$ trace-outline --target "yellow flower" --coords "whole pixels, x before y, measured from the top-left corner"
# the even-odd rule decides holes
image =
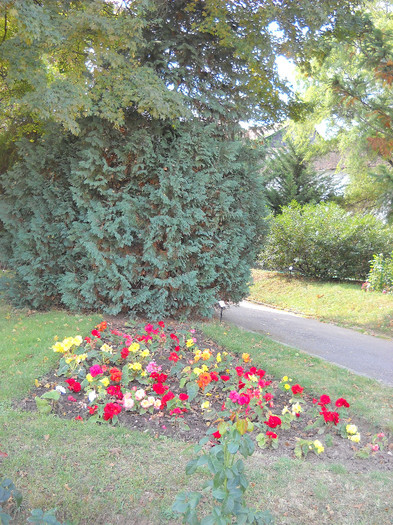
[[[298,414],[302,412],[302,408],[300,404],[301,403],[297,403],[292,405],[292,414]]]
[[[140,353],[141,357],[146,357],[150,355],[150,353],[148,349],[145,350]]]
[[[202,372],[203,371],[199,368],[197,367],[193,369],[193,373],[197,375],[198,377]]]
[[[318,454],[322,453],[324,450],[324,448],[322,444],[319,440],[315,440],[313,443],[316,450]]]
[[[248,363],[250,360],[250,355],[247,353],[243,353],[242,356],[243,361],[246,363]]]
[[[189,348],[193,346],[194,346],[194,342],[193,339],[188,339],[186,342],[186,346]]]
[[[202,359],[204,360],[208,360],[211,356],[211,352],[207,349],[203,351],[202,355]]]
[[[134,353],[138,351],[140,347],[141,346],[137,343],[133,343],[133,345],[132,343],[128,349],[130,352]]]
[[[137,362],[135,363],[129,364],[129,369],[136,371],[141,370],[142,370],[142,366],[141,363]]]
[[[88,382],[92,382],[94,379],[93,377],[90,373],[86,375],[86,379]]]
[[[288,381],[288,376],[284,376],[282,379],[282,382],[284,382]]]
[[[285,406],[282,410],[282,415],[287,414],[285,413],[290,413],[290,412],[287,406]]]
[[[65,360],[67,364],[69,364],[75,359],[73,358],[75,357],[71,356],[65,359]]]
[[[357,434],[348,436],[348,440],[349,439],[354,442],[357,443],[361,442],[360,441],[360,435],[358,432]]]
[[[87,355],[86,353],[79,355],[78,358],[78,362],[80,362],[86,360],[88,356]]]
[[[218,353],[216,357],[217,364],[218,362],[219,364],[222,360],[221,355],[221,353]]]
[[[201,368],[203,372],[207,372],[209,370],[208,365],[207,367],[204,363]]]
[[[101,346],[101,351],[105,352],[110,353],[112,354],[113,352],[113,348],[107,344],[106,343]]]
[[[79,335],[77,335],[74,339],[74,345],[76,346],[80,346],[83,340],[81,336]]]
[[[182,372],[183,373],[189,373],[191,371],[191,367],[189,366],[188,366],[184,368]]]
[[[55,352],[64,353],[66,351],[62,343],[58,342],[56,342],[55,345],[52,346],[53,351]]]
[[[105,386],[103,387],[107,387],[108,386],[110,382],[108,378],[106,377],[102,379],[101,380],[100,382]]]
[[[288,383],[284,385],[284,389],[289,390],[290,389],[290,385]]]
[[[347,424],[349,425],[346,425],[346,429],[347,433],[352,435],[357,433],[358,430],[356,425],[351,424]]]
[[[206,409],[210,407],[210,402],[208,401],[206,401],[202,403],[201,406],[202,409]]]
[[[255,375],[249,375],[248,378],[249,381],[253,382],[257,382],[259,379],[259,377]]]
[[[142,371],[140,375],[143,377],[145,377],[147,375],[146,371]]]

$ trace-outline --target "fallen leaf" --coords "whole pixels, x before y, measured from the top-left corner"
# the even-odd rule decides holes
[[[51,436],[47,434],[45,435],[44,436],[44,440],[47,441],[48,441],[50,437]]]

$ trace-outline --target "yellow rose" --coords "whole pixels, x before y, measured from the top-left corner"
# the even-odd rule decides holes
[[[140,353],[141,357],[146,357],[150,355],[150,353],[148,349],[145,350]]]
[[[352,435],[357,433],[358,430],[356,425],[351,424],[347,424],[349,425],[346,425],[346,429],[347,433]]]
[[[357,434],[348,436],[348,440],[349,439],[354,442],[357,443],[361,442],[360,441],[360,435],[358,432]]]
[[[56,345],[51,346],[54,352],[64,353],[65,351],[65,349],[62,343],[58,342],[54,344]]]
[[[186,342],[186,346],[189,348],[193,346],[194,346],[194,342],[193,339],[188,339]]]
[[[83,340],[81,336],[79,335],[77,335],[74,339],[74,345],[76,346],[80,346]]]
[[[284,376],[282,379],[282,382],[284,382],[288,381],[288,376]]]
[[[322,453],[324,450],[324,448],[322,444],[319,440],[315,440],[313,443],[316,450],[318,454]]]
[[[108,378],[106,377],[102,379],[101,380],[100,382],[105,386],[103,387],[107,387],[108,386],[110,382]]]
[[[284,389],[289,390],[290,389],[290,385],[289,384],[285,384],[284,387]]]

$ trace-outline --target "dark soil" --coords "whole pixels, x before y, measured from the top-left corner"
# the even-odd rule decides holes
[[[314,440],[318,439],[324,444],[325,450],[320,456],[309,452],[305,461],[315,463],[322,462],[341,465],[349,471],[356,472],[379,470],[393,471],[393,444],[391,439],[384,449],[370,454],[366,459],[360,458],[356,455],[371,440],[376,431],[369,424],[352,414],[351,423],[356,424],[361,435],[361,443],[357,444],[341,437],[332,430],[321,435],[314,429],[307,428],[311,422],[309,414],[312,406],[312,397],[305,395],[305,410],[298,419],[292,422],[290,430],[278,430],[279,440],[278,449],[261,449],[256,446],[256,454],[277,458],[284,456],[293,458],[297,438]],[[201,398],[191,404],[191,410],[185,414],[183,418],[174,419],[167,411],[159,411],[153,414],[148,413],[140,415],[124,410],[119,415],[119,424],[136,431],[146,432],[156,438],[164,436],[187,442],[197,442],[203,437],[211,423],[204,418],[200,407]],[[53,411],[59,418],[74,419],[79,416],[87,420],[89,416],[84,393],[66,392],[55,405]],[[57,372],[53,372],[41,378],[39,387],[34,389],[28,397],[14,404],[19,408],[29,411],[37,411],[35,397],[40,396],[60,384],[64,384],[64,378],[55,376]],[[226,350],[200,332],[196,332],[197,346],[201,349],[208,348],[215,352]],[[278,389],[275,389],[273,413],[280,415],[283,406],[288,403],[288,397]],[[131,330],[125,326],[127,318],[108,318],[108,326],[126,332]],[[209,399],[212,406],[220,407],[226,396],[216,387]],[[168,374],[169,368],[167,355],[158,357],[156,353],[153,360],[162,365],[162,371]],[[177,378],[169,376],[166,382],[175,394],[180,392]],[[68,394],[72,394],[76,401],[68,401]],[[328,433],[331,443],[328,447],[325,440]],[[174,331],[178,325],[171,323],[171,327]],[[265,379],[275,380],[266,373]],[[216,442],[212,437],[211,445]]]

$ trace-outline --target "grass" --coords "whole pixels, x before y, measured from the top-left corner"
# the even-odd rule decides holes
[[[375,292],[365,292],[361,290],[360,284],[351,283],[325,282],[314,281],[300,277],[292,277],[274,272],[268,272],[260,270],[253,270],[253,279],[254,283],[251,287],[249,298],[252,301],[263,303],[299,313],[327,322],[331,322],[343,326],[357,329],[364,332],[393,337],[393,296]]]
[[[0,374],[1,379],[0,428],[0,450],[7,453],[9,457],[0,460],[0,475],[10,477],[24,495],[22,512],[14,523],[24,523],[28,508],[57,508],[57,518],[81,525],[177,524],[181,521],[170,510],[176,493],[187,488],[193,490],[200,488],[206,475],[203,469],[189,478],[185,476],[185,465],[193,455],[192,447],[186,443],[160,436],[154,437],[122,427],[100,426],[86,422],[63,420],[56,417],[23,412],[12,406],[11,399],[25,397],[35,378],[52,368],[56,357],[50,349],[56,334],[60,338],[79,332],[82,336],[101,319],[96,316],[70,315],[58,311],[31,314],[0,305]],[[258,508],[271,510],[276,517],[277,524],[302,525],[339,523],[343,525],[391,524],[393,480],[389,472],[375,471],[353,474],[340,465],[325,464],[321,456],[314,464],[284,457],[276,459],[257,452],[248,461],[247,472],[250,482],[249,494],[250,504]],[[276,343],[267,338],[215,323],[209,323],[202,326],[206,334],[234,352],[248,351],[268,372],[279,376],[289,374],[316,394],[325,393],[351,398],[355,412],[373,421],[377,428],[393,428],[392,389]]]

